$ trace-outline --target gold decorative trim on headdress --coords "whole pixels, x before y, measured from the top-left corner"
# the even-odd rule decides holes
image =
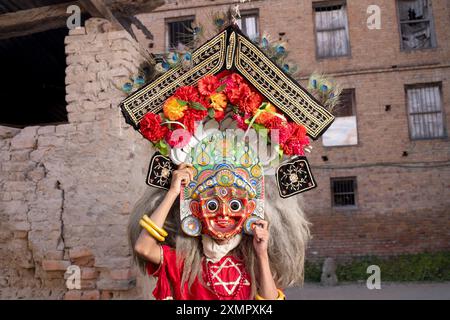
[[[149,84],[130,96],[122,102],[122,109],[125,116],[136,129],[140,121],[146,113],[151,112],[156,113],[160,112],[165,101],[175,92],[178,87],[188,85],[196,85],[199,79],[207,75],[212,75],[218,73],[222,68],[225,62],[225,58],[227,34],[227,29],[194,51],[192,55],[193,67],[184,72],[182,65],[168,71]]]
[[[308,133],[313,139],[317,139],[328,127],[334,121],[334,116],[325,109],[301,87],[295,83],[257,47],[242,35],[238,35],[235,65],[237,69],[243,76],[247,80],[262,94],[276,106],[289,116],[295,122],[306,127]]]
[[[229,42],[227,50],[227,58],[226,67],[227,69],[231,69],[233,67],[233,63],[235,52],[236,34],[235,32],[232,32],[229,39]]]
[[[170,70],[126,99],[121,105],[122,110],[128,122],[138,129],[140,121],[147,112],[159,113],[165,101],[181,86],[196,85],[201,78],[207,75],[214,75],[225,69],[231,70],[235,69],[275,106],[285,113],[288,117],[298,124],[303,125],[311,138],[316,139],[329,127],[334,120],[334,116],[329,112],[310,94],[299,84],[284,72],[273,62],[235,26],[230,26],[197,49],[192,55],[193,67],[187,70],[183,69],[182,65]]]

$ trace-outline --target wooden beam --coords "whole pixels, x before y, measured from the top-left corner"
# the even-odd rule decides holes
[[[165,0],[108,0],[108,2],[104,0],[79,0],[75,1],[59,4],[40,7],[2,14],[0,14],[0,40],[10,38],[17,37],[64,27],[66,26],[66,22],[69,15],[66,11],[70,5],[77,5],[81,8],[82,12],[87,12],[93,17],[100,17],[108,20],[112,23],[113,29],[119,30],[124,29],[129,30],[131,26],[122,25],[116,17],[115,14],[120,18],[128,17],[143,12],[149,12],[165,3]]]
[[[41,7],[13,12],[2,14],[0,16],[0,40],[15,37],[22,36],[59,28],[66,26],[66,21],[70,14],[66,13],[68,6],[76,4],[78,2],[70,2],[61,4]]]
[[[117,16],[121,16],[123,17],[128,16],[132,16],[143,13],[147,13],[151,12],[155,9],[166,4],[166,0],[108,0],[108,5],[115,14]]]
[[[79,0],[80,5],[93,17],[96,17],[103,18],[111,22],[112,25],[115,30],[120,30],[124,28],[122,26],[111,11],[107,6],[103,0]]]

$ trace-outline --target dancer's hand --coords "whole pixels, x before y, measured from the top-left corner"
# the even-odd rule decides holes
[[[181,163],[178,167],[178,169],[173,171],[172,175],[171,184],[169,191],[174,193],[177,195],[179,195],[181,191],[181,188],[188,184],[194,177],[193,176],[193,169],[191,164]]]
[[[268,253],[267,252],[268,248],[269,236],[268,226],[268,222],[264,220],[257,220],[253,225],[253,244],[256,254],[259,258],[263,257],[267,257]]]

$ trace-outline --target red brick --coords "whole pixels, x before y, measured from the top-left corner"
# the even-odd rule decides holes
[[[98,273],[95,268],[86,267],[82,267],[84,268],[81,268],[81,279],[83,280],[87,280],[96,279],[98,274]]]
[[[42,266],[43,270],[48,271],[66,271],[67,268],[71,265],[70,261],[62,260],[43,260],[42,262]]]
[[[92,290],[88,291],[84,291],[81,296],[81,300],[99,300],[100,298],[100,292],[97,290]]]
[[[81,291],[79,290],[68,290],[64,295],[64,300],[80,300],[81,298]]]
[[[118,269],[112,270],[110,271],[110,275],[111,279],[116,280],[127,280],[132,278],[136,276],[135,275],[133,271],[131,269],[127,268],[128,269]]]
[[[109,300],[113,298],[113,292],[106,290],[102,290],[101,292],[100,299],[103,300]]]
[[[105,279],[101,279],[101,280],[97,282],[97,288],[101,290],[118,291],[126,291],[136,286],[136,283],[135,279],[127,280],[119,280]]]
[[[79,266],[86,267],[92,267],[95,265],[95,261],[94,257],[90,256],[85,256],[87,257],[83,257],[75,259],[72,260],[72,263]]]
[[[63,260],[64,256],[64,251],[60,250],[52,250],[54,251],[49,251],[45,252],[45,258],[49,260]]]
[[[93,255],[92,251],[88,248],[84,247],[77,247],[69,250],[69,256],[71,260],[74,259],[92,256]]]
[[[91,289],[95,289],[96,287],[96,280],[83,280],[83,278],[80,282],[80,285],[82,290]]]

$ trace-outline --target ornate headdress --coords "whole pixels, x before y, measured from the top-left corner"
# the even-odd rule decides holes
[[[203,232],[220,239],[231,237],[243,229],[250,233],[252,221],[264,217],[264,166],[271,166],[271,161],[263,162],[257,154],[254,141],[248,139],[249,130],[256,130],[260,135],[266,128],[270,135],[269,144],[275,145],[276,156],[288,158],[275,170],[280,196],[287,197],[312,189],[316,186],[304,153],[309,145],[309,137],[316,140],[331,124],[335,118],[319,101],[288,74],[286,69],[273,61],[263,49],[244,35],[236,25],[231,25],[190,53],[172,53],[157,65],[167,71],[129,96],[121,105],[126,121],[140,131],[159,151],[152,158],[147,179],[149,185],[160,188],[169,188],[172,170],[181,162],[191,163],[195,169],[194,179],[182,190],[180,212],[183,232],[191,236],[196,236]],[[223,129],[233,128],[243,129],[230,134]],[[220,217],[219,210],[226,210],[228,215]]]
[[[240,232],[243,226],[246,233],[251,233],[251,224],[255,220],[264,218],[264,179],[263,170],[256,153],[249,145],[241,141],[226,136],[225,132],[218,131],[208,135],[190,151],[188,162],[194,165],[194,180],[181,192],[180,214],[182,229],[185,233],[191,236],[196,236],[200,234],[202,227],[199,220],[203,221],[204,232],[215,238],[229,238]],[[220,210],[222,204],[230,207],[229,213],[231,217],[224,227],[215,225],[219,219],[214,220],[215,214],[210,217],[203,214]],[[229,201],[216,202],[214,196],[218,196],[222,200],[228,199]]]

